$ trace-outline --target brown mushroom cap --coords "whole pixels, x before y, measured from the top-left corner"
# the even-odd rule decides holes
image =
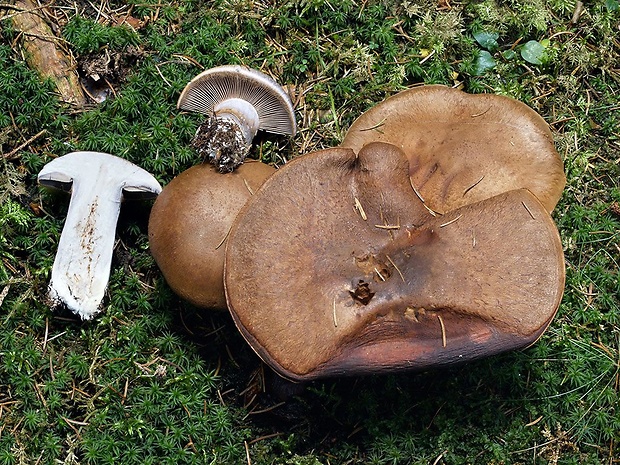
[[[153,206],[149,221],[149,242],[151,252],[167,282],[174,292],[197,307],[220,309],[226,308],[223,284],[224,242],[235,217],[244,204],[271,174],[275,171],[274,167],[255,161],[248,161],[233,172],[221,174],[210,164],[202,164],[191,167],[172,180],[163,190]]]
[[[551,133],[546,122],[533,110],[524,104],[508,97],[488,94],[474,95],[440,85],[414,88],[392,96],[363,114],[352,124],[341,145],[357,151],[370,142],[377,141],[392,143],[402,149],[409,159],[412,182],[429,208],[442,213],[514,189],[525,188],[531,191],[550,213],[558,202],[565,184],[565,178],[562,162],[554,147]]]
[[[354,374],[450,364],[529,345],[543,333],[559,306],[564,286],[564,266],[562,249],[557,229],[543,205],[526,189],[514,190],[455,210],[443,216],[432,216],[412,190],[409,180],[407,159],[403,152],[390,144],[372,143],[362,148],[357,156],[351,149],[333,148],[297,158],[276,172],[246,204],[232,226],[227,245],[224,279],[228,305],[238,328],[260,357],[285,377],[298,380],[341,374]]]

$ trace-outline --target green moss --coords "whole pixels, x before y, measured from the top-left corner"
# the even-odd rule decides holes
[[[620,440],[618,385],[620,338],[618,243],[620,224],[618,71],[620,10],[614,1],[585,2],[580,20],[570,23],[576,4],[573,0],[436,2],[388,1],[359,2],[322,0],[263,2],[223,0],[207,4],[190,1],[104,6],[101,14],[92,6],[63,8],[59,28],[64,44],[78,61],[105,50],[123,54],[131,45],[142,52],[113,86],[116,95],[102,103],[77,111],[59,103],[51,83],[42,81],[21,59],[18,36],[3,19],[0,35],[0,151],[12,157],[0,160],[0,395],[0,464],[32,463],[246,463],[246,446],[253,464],[308,464],[549,463],[608,463]],[[363,111],[400,90],[421,83],[443,83],[475,93],[498,92],[528,103],[549,122],[567,173],[567,187],[554,215],[561,234],[567,264],[566,291],[557,316],[547,333],[531,348],[446,370],[315,382],[282,405],[272,392],[253,391],[262,367],[227,315],[202,313],[182,302],[169,290],[148,251],[147,226],[149,204],[123,205],[105,310],[92,322],[78,322],[70,313],[52,313],[45,298],[52,263],[68,203],[67,197],[38,190],[35,174],[53,157],[75,150],[106,150],[149,169],[164,184],[200,159],[188,145],[202,117],[177,111],[176,99],[187,82],[205,68],[232,62],[260,68],[288,84],[296,99],[300,133],[293,139],[262,135],[251,151],[253,157],[278,165],[300,154],[339,143],[353,120]],[[537,65],[523,58],[522,47],[531,40],[544,46],[544,59]],[[145,23],[136,29],[111,23],[106,17],[130,13]],[[496,63],[480,73],[476,63],[483,51]],[[493,34],[494,43],[476,39],[481,32]],[[19,150],[20,145],[44,129],[44,133]]]

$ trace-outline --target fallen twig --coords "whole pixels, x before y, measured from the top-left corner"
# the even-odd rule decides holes
[[[43,135],[47,133],[47,130],[43,129],[11,151],[5,154],[3,154],[3,158],[7,159],[11,159],[12,158],[20,151],[30,144]]]

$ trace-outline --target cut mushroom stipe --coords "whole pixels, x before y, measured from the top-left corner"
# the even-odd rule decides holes
[[[253,194],[275,170],[272,166],[250,159],[231,173],[219,173],[214,166],[207,164],[196,165],[183,172],[164,187],[153,206],[149,221],[149,244],[151,252],[169,286],[179,296],[199,308],[226,309],[223,279],[225,244],[230,228],[238,212]]]
[[[544,205],[526,189],[511,190],[454,209],[441,216],[433,216],[410,186],[408,157],[394,145],[370,142],[356,153],[348,148],[334,148],[299,157],[278,170],[244,206],[229,233],[225,264],[225,288],[229,309],[238,328],[259,356],[285,378],[301,380],[346,374],[376,373],[404,369],[417,369],[460,362],[528,346],[540,336],[556,312],[562,296],[565,276],[562,248],[558,232]]]
[[[550,213],[561,196],[566,181],[562,161],[554,147],[552,135],[547,124],[540,115],[523,103],[508,97],[490,94],[468,94],[459,90],[439,85],[429,85],[403,91],[378,104],[360,116],[349,129],[341,145],[357,151],[370,142],[386,142],[401,148],[408,157],[411,183],[427,207],[435,212],[442,213],[513,189],[526,188],[536,196]]]
[[[96,152],[73,152],[53,160],[40,171],[37,179],[41,185],[71,192],[71,198],[53,267],[49,291],[50,298],[57,305],[64,305],[85,320],[92,318],[98,312],[108,283],[117,222],[124,194],[145,198],[154,198],[161,191],[161,187],[154,177],[146,171],[126,160],[109,154]]]
[[[293,105],[288,95],[281,86],[268,76],[256,70],[236,65],[227,65],[210,69],[198,75],[190,81],[181,94],[177,105],[179,109],[201,113],[210,116],[199,128],[193,142],[194,147],[222,172],[229,172],[242,163],[248,154],[253,139],[259,129],[276,134],[294,136],[296,132],[296,123]]]

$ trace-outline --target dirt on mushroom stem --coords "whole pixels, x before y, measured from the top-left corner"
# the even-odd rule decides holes
[[[250,145],[246,143],[241,128],[233,121],[226,119],[219,118],[214,117],[208,117],[206,121],[199,126],[191,145],[203,158],[215,166],[219,172],[224,173],[231,172],[244,161],[250,149]]]

